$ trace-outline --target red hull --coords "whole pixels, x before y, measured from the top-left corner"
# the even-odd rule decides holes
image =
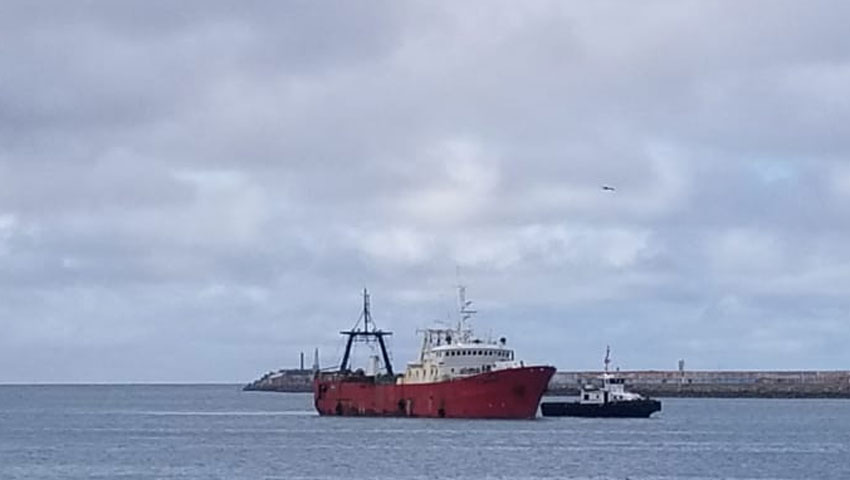
[[[541,398],[555,370],[551,365],[500,370],[444,382],[416,384],[377,383],[374,377],[332,374],[321,374],[314,380],[313,389],[315,406],[320,415],[367,416],[399,416],[422,417],[522,419],[535,418]]]

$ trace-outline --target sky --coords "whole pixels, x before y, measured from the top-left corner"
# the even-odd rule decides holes
[[[552,364],[563,370],[599,369],[607,344],[622,369],[675,369],[682,358],[686,369],[850,369],[850,49],[850,2],[595,1],[327,2],[106,1],[0,1],[0,383],[155,382],[247,382],[272,369],[297,367],[299,353],[319,348],[323,368],[338,362],[343,346],[338,332],[358,321],[363,287],[371,292],[373,317],[379,327],[392,331],[391,352],[397,370],[418,353],[417,329],[456,320],[455,286],[463,282],[478,311],[472,325],[482,337],[504,337],[525,362]]]

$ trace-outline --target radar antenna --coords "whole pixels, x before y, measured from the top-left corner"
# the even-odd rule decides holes
[[[466,326],[467,322],[473,315],[477,313],[477,310],[471,309],[472,301],[466,299],[466,287],[463,285],[458,285],[459,312],[460,316],[458,327],[458,332],[459,336],[463,337],[464,333],[467,329]]]

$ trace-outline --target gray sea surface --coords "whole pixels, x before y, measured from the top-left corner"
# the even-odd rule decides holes
[[[601,419],[545,418],[529,421],[319,417],[313,412],[311,395],[243,392],[235,385],[161,385],[33,386],[0,386],[0,479],[348,479],[633,479],[850,479],[850,400],[663,399],[663,411],[649,419]]]

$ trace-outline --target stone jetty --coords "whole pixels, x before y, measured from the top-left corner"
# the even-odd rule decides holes
[[[662,397],[742,397],[765,398],[850,398],[850,371],[694,371],[676,370],[670,371],[621,371],[616,373],[624,379],[630,390],[649,396]],[[581,384],[590,383],[602,373],[597,371],[586,371],[582,372],[557,372],[549,386],[549,395],[577,396]]]

